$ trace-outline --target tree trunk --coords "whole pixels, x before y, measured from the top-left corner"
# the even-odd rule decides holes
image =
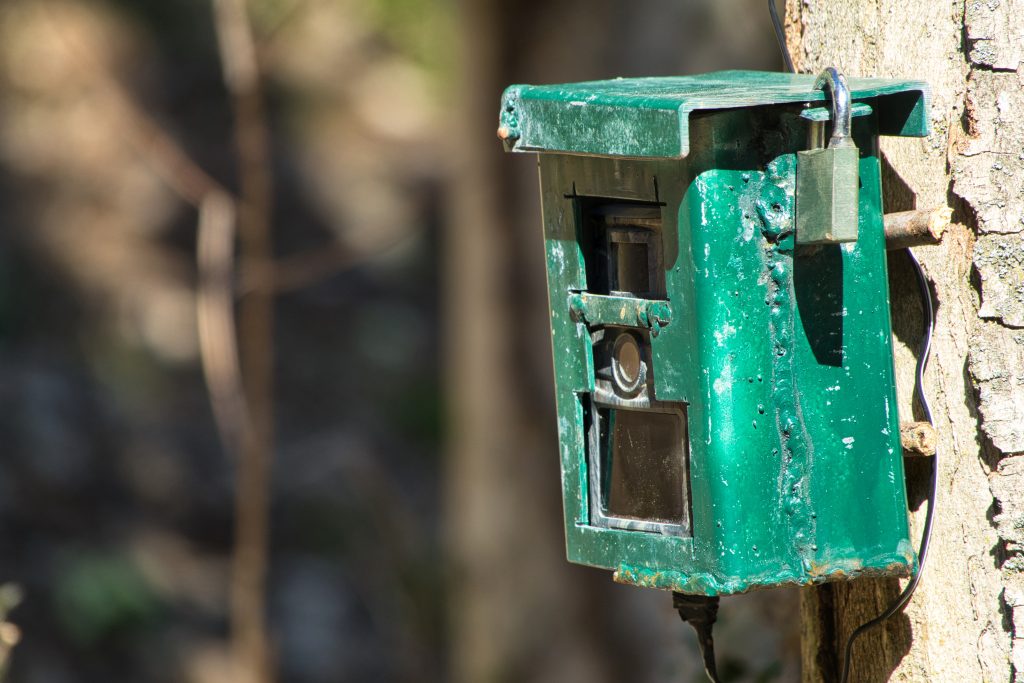
[[[599,631],[601,601],[592,602],[595,583],[602,578],[565,562],[561,523],[560,495],[545,287],[534,164],[514,164],[503,153],[495,133],[500,93],[530,58],[529,51],[516,49],[516,40],[535,46],[549,45],[539,19],[526,26],[510,20],[508,7],[493,0],[463,1],[464,43],[460,121],[452,137],[457,183],[453,189],[451,230],[446,234],[444,299],[446,304],[445,377],[451,391],[445,500],[452,572],[449,591],[453,645],[452,680],[465,682],[615,680],[616,653],[612,642]],[[519,4],[513,14],[532,17],[545,14],[542,1]]]
[[[882,144],[886,212],[950,205],[954,221],[940,245],[915,249],[933,285],[938,315],[931,363],[925,382],[939,437],[939,483],[937,516],[928,565],[917,594],[905,613],[860,639],[854,648],[851,681],[1007,681],[1024,680],[1024,468],[1024,386],[1024,69],[1024,5],[1018,0],[849,0],[840,3],[787,0],[787,36],[798,71],[813,73],[832,64],[848,75],[914,78],[930,82],[932,134],[926,139],[883,139]],[[843,644],[854,627],[880,613],[900,589],[896,580],[864,580],[803,591],[803,665],[805,681],[835,681]],[[889,260],[901,419],[921,419],[920,408],[910,402],[921,319],[917,292],[906,256],[895,252]],[[927,470],[918,463],[907,464],[910,503],[916,534],[924,518]]]

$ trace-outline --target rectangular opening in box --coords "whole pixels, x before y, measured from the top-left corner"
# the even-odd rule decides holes
[[[607,405],[595,402],[592,406],[588,429],[588,462],[591,525],[690,536],[690,504],[688,470],[689,448],[684,404],[651,402],[651,407],[638,409]]]
[[[581,199],[581,227],[579,238],[585,258],[588,291],[598,294],[657,299],[665,299],[665,290],[662,253],[661,207],[657,205],[614,202],[592,198]]]

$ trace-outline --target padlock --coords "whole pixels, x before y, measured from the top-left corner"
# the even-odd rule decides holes
[[[832,133],[827,147],[797,152],[796,220],[796,242],[800,245],[831,244],[857,241],[858,232],[859,160],[859,151],[851,136],[851,96],[844,76],[832,67],[825,69],[815,82],[815,89],[827,86],[831,93]]]

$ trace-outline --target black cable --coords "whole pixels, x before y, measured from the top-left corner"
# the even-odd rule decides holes
[[[711,683],[721,683],[716,667],[712,629],[716,621],[719,604],[719,596],[689,595],[673,591],[673,606],[678,612],[682,620],[692,626],[696,633],[700,652],[702,656],[706,675]]]
[[[931,473],[929,501],[918,555],[919,559],[918,570],[898,597],[882,614],[863,624],[853,631],[847,640],[844,650],[840,683],[847,683],[850,672],[853,644],[860,635],[875,627],[902,610],[910,600],[921,579],[926,562],[937,500],[938,462],[938,451],[931,458]],[[909,248],[907,252],[915,270],[925,316],[925,326],[920,353],[917,361],[915,394],[929,424],[933,424],[932,414],[923,388],[923,377],[929,357],[934,323],[934,313],[931,288],[920,264]]]
[[[786,71],[792,73],[796,73],[787,45],[784,32],[776,5],[775,0],[768,0],[769,11],[775,33],[785,65]]]

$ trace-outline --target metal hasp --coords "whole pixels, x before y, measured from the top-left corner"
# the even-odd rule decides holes
[[[856,241],[858,232],[859,151],[851,136],[852,118],[852,101],[845,77],[830,66],[817,78],[815,88],[827,87],[831,97],[831,115],[832,132],[827,148],[817,148],[797,153],[796,230],[796,241],[798,245],[839,243]],[[825,121],[816,121],[811,124],[810,140],[813,144],[824,137]]]
[[[830,116],[813,75],[734,71],[684,77],[625,79],[550,86],[513,85],[504,92],[498,133],[510,151],[539,153],[568,559],[611,570],[618,582],[712,596],[789,583],[808,584],[866,575],[907,576],[917,563],[908,535],[907,506],[895,393],[877,136],[924,136],[928,128],[927,86],[921,82],[851,78],[852,137],[860,151],[857,242],[797,246],[793,234],[798,151],[805,150],[810,125]]]

